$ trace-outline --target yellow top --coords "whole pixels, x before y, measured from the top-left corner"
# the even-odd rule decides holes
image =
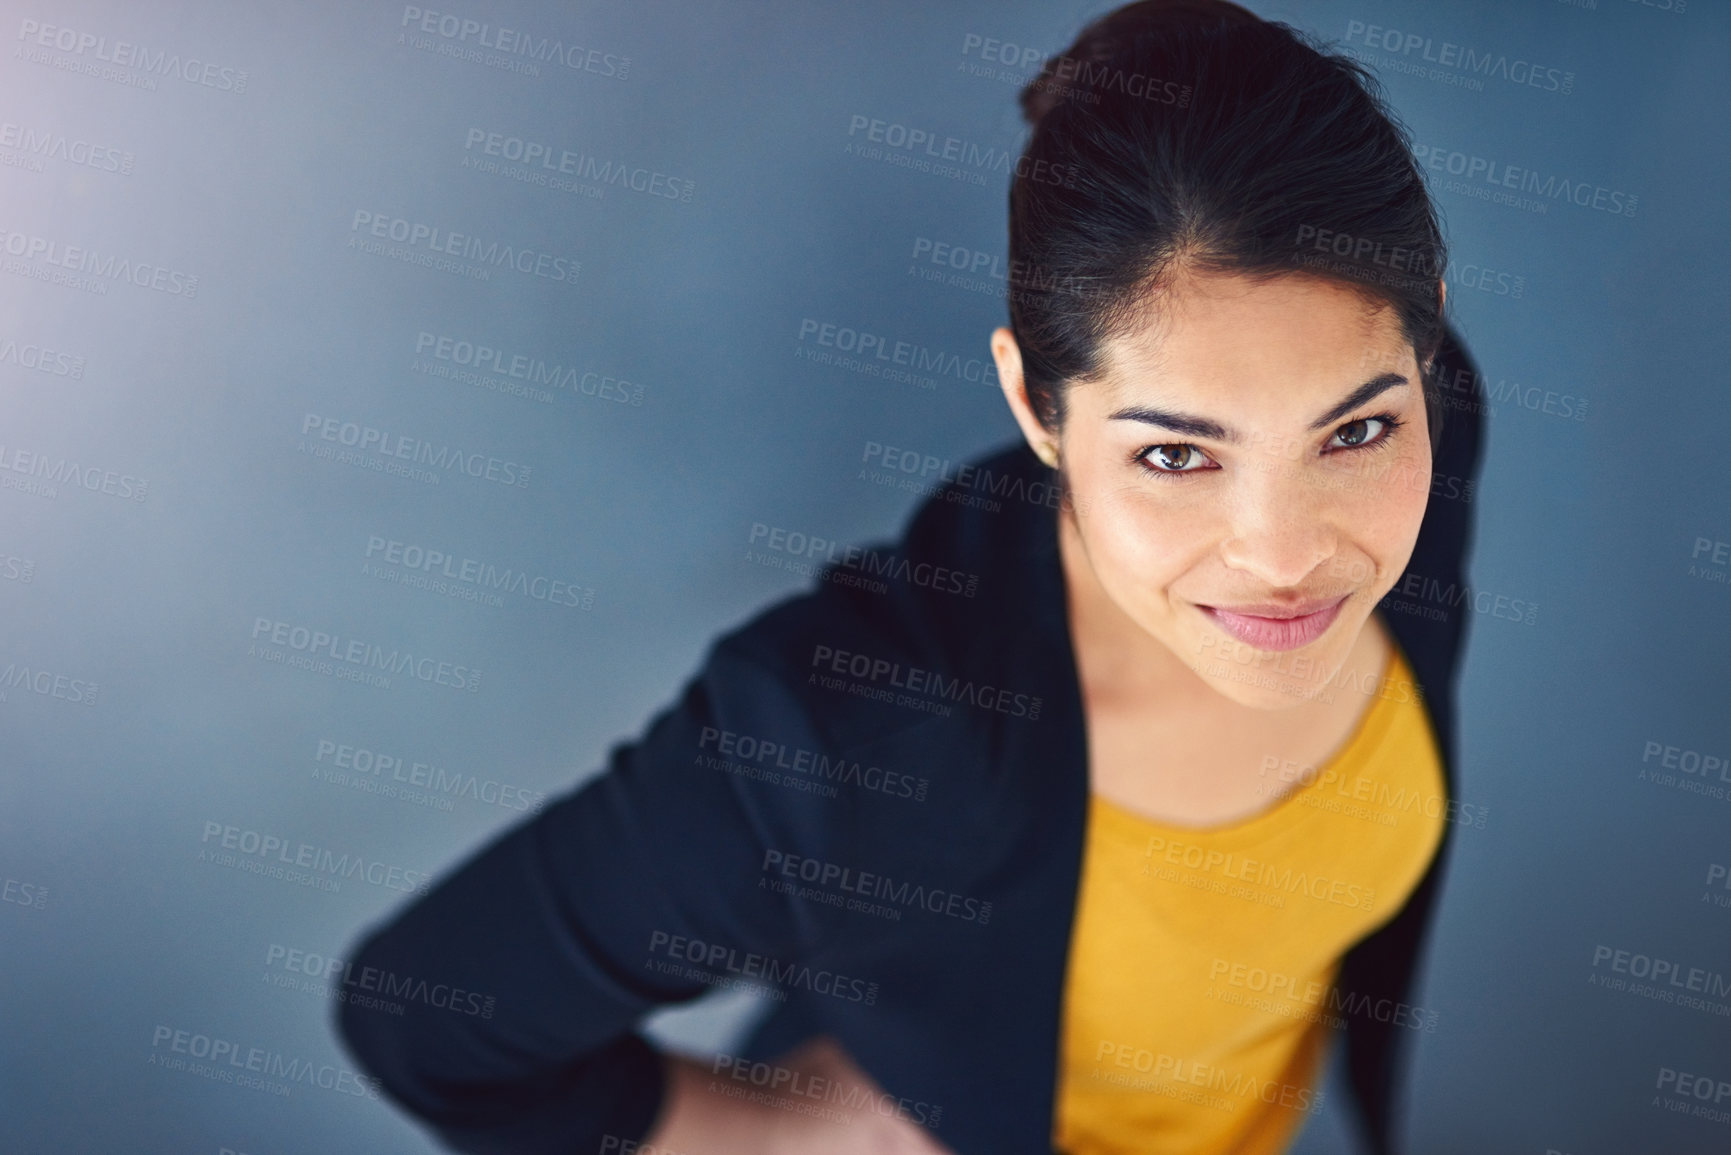
[[[1269,795],[1293,791],[1270,809],[1226,828],[1198,829],[1163,824],[1092,795],[1067,980],[1054,1146],[1070,1155],[1273,1155],[1286,1149],[1307,1114],[1322,1106],[1314,1082],[1329,1030],[1353,1004],[1352,992],[1331,990],[1343,952],[1395,915],[1424,873],[1442,837],[1447,792],[1439,755],[1411,670],[1396,647],[1382,679],[1363,691],[1377,695],[1352,736],[1322,767],[1299,766],[1270,755],[1263,769]]]

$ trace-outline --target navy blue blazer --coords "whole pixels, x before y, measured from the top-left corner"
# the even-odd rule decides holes
[[[816,1033],[832,1034],[912,1117],[960,1155],[1049,1155],[1056,1098],[1065,971],[1080,877],[1089,789],[1084,719],[1057,549],[1055,476],[1022,444],[976,461],[918,509],[901,541],[824,555],[831,563],[813,591],[781,601],[716,641],[695,676],[637,740],[612,747],[605,771],[493,840],[351,951],[346,985],[399,1001],[400,1015],[353,998],[336,1011],[342,1038],[393,1099],[460,1152],[563,1154],[616,1151],[651,1127],[664,1087],[659,1055],[635,1029],[646,1013],[733,984],[769,992],[774,1009],[740,1054],[765,1059]],[[1452,333],[1439,358],[1449,399],[1429,505],[1406,577],[1379,609],[1418,678],[1454,797],[1454,680],[1469,603],[1460,597],[1481,431],[1479,376]],[[1352,1088],[1373,1149],[1388,1152],[1398,1050],[1416,1022],[1403,1014],[1453,824],[1436,859],[1399,913],[1347,952],[1338,981]]]

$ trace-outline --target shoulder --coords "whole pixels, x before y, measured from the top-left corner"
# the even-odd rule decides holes
[[[964,674],[988,674],[1025,635],[1014,626],[1062,605],[1062,591],[1047,580],[1056,570],[1056,522],[1059,494],[1051,473],[1021,441],[974,457],[945,474],[911,515],[900,535],[838,548],[808,590],[772,604],[718,637],[706,663],[727,668],[744,683],[797,695],[821,727],[840,741],[911,727],[927,718],[905,710],[887,710],[867,694],[826,692],[823,679],[841,671],[866,690],[896,669],[917,668]]]
[[[612,826],[693,850],[664,873],[668,887],[703,895],[693,908],[746,911],[767,919],[750,940],[769,942],[779,935],[817,943],[846,920],[834,909],[793,901],[768,903],[755,888],[761,869],[723,877],[702,863],[760,861],[767,850],[828,863],[872,862],[893,875],[898,864],[956,843],[957,830],[992,816],[1001,835],[1007,811],[979,807],[982,791],[995,791],[1012,807],[1029,792],[1001,789],[1006,735],[1062,739],[1070,732],[1040,718],[1064,667],[1048,661],[1045,646],[1060,637],[1063,601],[1056,551],[1056,513],[1041,492],[1046,469],[1025,448],[984,454],[958,469],[918,506],[898,537],[862,543],[825,568],[809,590],[773,603],[718,636],[676,702],[634,743],[622,745],[589,807],[606,816],[581,835],[590,843]]]

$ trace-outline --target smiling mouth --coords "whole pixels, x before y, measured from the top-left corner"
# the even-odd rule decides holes
[[[1331,627],[1348,595],[1283,606],[1269,603],[1228,607],[1205,605],[1197,606],[1222,631],[1259,650],[1282,651],[1296,649],[1312,643]]]

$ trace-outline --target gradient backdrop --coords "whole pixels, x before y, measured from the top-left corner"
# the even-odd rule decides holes
[[[541,799],[576,786],[671,697],[715,634],[808,580],[747,559],[757,526],[852,542],[893,535],[917,502],[922,463],[961,460],[1014,436],[986,349],[1004,304],[1006,156],[1020,150],[1016,88],[1103,6],[1060,2],[445,4],[13,0],[0,21],[0,1139],[6,1152],[428,1152],[418,1127],[363,1092],[333,1035],[322,961]],[[1725,376],[1730,8],[1717,0],[1326,1],[1251,5],[1342,45],[1379,71],[1431,174],[1453,247],[1449,304],[1491,392],[1463,688],[1461,794],[1486,820],[1460,830],[1421,999],[1440,1016],[1416,1047],[1405,1129],[1413,1152],[1707,1153],[1731,1149],[1731,402]],[[282,1092],[215,1081],[173,1061],[221,1042],[318,1073]],[[727,1044],[754,1010],[725,1000],[660,1017],[662,1037],[695,1051]],[[894,380],[847,357],[851,334],[926,347],[943,368]],[[1332,1109],[1312,1121],[1303,1151],[1345,1150]],[[905,141],[950,138],[967,161],[945,168]]]

